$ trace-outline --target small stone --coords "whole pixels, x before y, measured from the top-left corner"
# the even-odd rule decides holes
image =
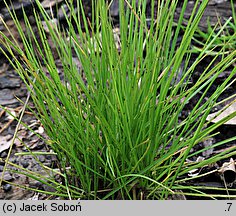
[[[29,162],[27,160],[23,160],[22,162],[21,160],[21,165],[25,168],[27,168],[29,166]]]
[[[20,177],[20,175],[16,173],[13,174],[15,175],[13,175],[15,179],[21,178]]]
[[[54,187],[52,186],[47,185],[43,185],[43,189],[46,191],[51,192],[55,192],[56,191]]]
[[[16,162],[16,158],[14,157],[12,158],[10,158],[10,162],[16,164],[17,160]],[[17,164],[18,164],[19,163],[17,163]]]
[[[30,188],[44,189],[43,188],[43,183],[39,182],[37,182],[33,181],[35,182],[30,182],[29,184]]]
[[[7,181],[12,181],[13,179],[12,175],[8,172],[5,172],[4,175],[4,180]]]
[[[46,159],[48,160],[51,160],[51,155],[46,155]]]
[[[37,162],[37,164],[35,164],[33,168],[35,170],[33,171],[38,171],[42,170],[41,164],[40,166]],[[44,163],[44,165],[45,165],[45,164]]]
[[[7,155],[6,151],[3,151],[0,156],[2,158],[3,158],[7,157]]]
[[[5,184],[4,186],[3,184],[3,188],[4,192],[9,192],[12,188],[13,187],[9,184]]]
[[[41,155],[38,157],[39,161],[43,163],[45,160],[45,156]]]
[[[2,172],[4,168],[4,166],[0,165],[0,172]]]

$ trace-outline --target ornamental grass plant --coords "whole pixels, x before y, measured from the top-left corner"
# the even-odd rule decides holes
[[[198,65],[202,63],[207,56],[208,51],[214,50],[213,44],[218,38],[216,34],[202,46],[201,50],[192,62],[191,43],[208,1],[195,1],[195,6],[184,32],[180,43],[177,42],[181,33],[184,12],[188,1],[184,1],[178,22],[174,22],[174,15],[177,5],[177,1],[154,1],[147,5],[145,0],[119,1],[119,34],[114,34],[114,26],[109,13],[110,4],[103,0],[92,2],[92,14],[89,20],[85,13],[82,1],[77,0],[76,5],[71,1],[66,1],[70,12],[66,21],[68,28],[64,28],[58,23],[52,22],[52,17],[37,0],[37,6],[34,10],[37,32],[32,27],[26,14],[24,12],[24,23],[27,29],[25,33],[15,13],[11,14],[22,40],[23,48],[14,40],[2,35],[4,39],[0,42],[7,48],[9,54],[5,53],[11,64],[23,79],[29,90],[36,109],[32,111],[42,124],[49,139],[45,141],[60,161],[59,170],[42,167],[51,171],[51,176],[44,176],[19,167],[19,172],[54,188],[54,192],[32,189],[40,192],[72,199],[166,199],[173,194],[179,194],[213,198],[229,196],[218,194],[209,194],[201,187],[191,185],[192,179],[196,181],[202,177],[201,175],[193,177],[188,176],[189,171],[232,157],[236,152],[234,147],[201,161],[187,162],[209,148],[223,145],[236,138],[229,139],[197,151],[191,151],[195,146],[212,136],[220,126],[236,115],[235,112],[214,124],[210,124],[205,120],[219,98],[235,80],[236,68],[231,66],[235,63],[236,50],[232,51],[226,55],[219,51],[194,83],[192,77]],[[205,97],[217,77],[227,69],[232,67],[231,73],[205,101]],[[197,94],[201,96],[186,118],[182,119],[182,112]],[[146,17],[146,7],[151,7],[151,17]],[[229,20],[219,29],[219,35],[229,22]],[[56,174],[61,177],[60,183],[55,178]],[[222,59],[213,66],[217,57]],[[62,67],[59,74],[58,59]],[[231,193],[232,189],[221,189]],[[212,191],[220,189],[211,186]],[[43,22],[48,26],[46,32]],[[48,40],[53,42],[54,50]],[[220,48],[224,50],[227,43]],[[81,64],[79,68],[77,62]]]

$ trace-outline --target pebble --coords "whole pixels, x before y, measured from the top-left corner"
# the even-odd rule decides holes
[[[0,156],[2,158],[8,157],[7,156],[7,152],[5,151],[3,151]]]
[[[20,175],[16,173],[13,174],[15,175],[13,175],[15,179],[21,178],[20,177]]]
[[[43,183],[39,182],[37,182],[33,181],[35,182],[30,182],[29,184],[30,188],[44,189],[43,188]]]
[[[18,165],[16,158],[14,157],[15,158],[10,158],[10,162],[16,164],[17,163]]]
[[[29,166],[29,162],[27,160],[23,160],[22,162],[21,160],[21,165],[25,168],[27,168]]]
[[[45,156],[41,155],[38,156],[39,161],[43,163],[45,160]]]
[[[14,179],[10,173],[9,172],[5,172],[4,175],[4,180],[7,181],[12,181]]]
[[[43,189],[46,191],[51,192],[55,192],[56,191],[54,187],[52,186],[47,185],[43,185]]]
[[[36,145],[38,146],[35,146],[34,150],[40,150],[44,148],[45,144],[42,142],[40,142]]]
[[[51,160],[52,156],[50,155],[46,155],[46,159],[49,160]]]
[[[13,187],[9,184],[4,184],[3,187],[4,192],[9,192],[12,188]]]

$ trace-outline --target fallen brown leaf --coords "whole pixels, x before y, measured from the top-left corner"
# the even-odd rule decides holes
[[[215,123],[219,122],[219,121],[233,113],[236,112],[236,102],[233,103],[223,111],[221,112],[223,113],[219,113],[222,111],[218,111],[208,115],[206,119],[208,121]],[[235,117],[231,119],[225,123],[223,124],[232,125],[236,125],[236,117]]]
[[[11,145],[12,139],[11,140],[12,136],[13,135],[8,135],[6,136],[0,136],[0,153],[8,149]]]

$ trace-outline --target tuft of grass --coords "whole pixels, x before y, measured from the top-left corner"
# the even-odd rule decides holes
[[[9,61],[28,86],[37,111],[35,115],[41,121],[47,134],[51,139],[46,141],[56,154],[60,162],[60,175],[63,180],[61,184],[45,176],[40,176],[22,169],[23,174],[56,188],[55,195],[72,199],[78,198],[89,199],[165,199],[172,194],[179,193],[201,197],[215,197],[201,191],[205,188],[195,187],[189,183],[192,178],[188,176],[188,172],[235,155],[235,147],[199,162],[187,163],[187,159],[197,156],[204,150],[192,153],[191,149],[204,140],[221,125],[236,116],[236,112],[214,124],[209,126],[206,119],[220,95],[234,82],[233,77],[236,71],[235,66],[227,79],[204,101],[206,95],[217,77],[235,63],[235,49],[227,55],[223,55],[220,62],[210,69],[216,57],[221,56],[220,51],[194,84],[190,81],[197,65],[201,64],[207,56],[206,52],[219,37],[214,37],[205,44],[195,60],[190,63],[191,56],[190,47],[197,27],[208,1],[197,0],[180,44],[177,44],[187,0],[184,1],[181,14],[177,26],[173,20],[177,1],[159,1],[155,12],[154,0],[151,0],[152,18],[146,19],[146,1],[123,1],[119,1],[120,34],[118,39],[114,33],[112,21],[109,15],[109,6],[104,0],[93,2],[92,19],[88,20],[84,12],[82,1],[77,0],[77,11],[71,1],[66,1],[71,13],[67,19],[68,29],[64,30],[53,22],[38,0],[34,12],[37,28],[37,35],[31,26],[26,14],[24,14],[24,23],[28,32],[23,32],[22,27],[13,11],[12,15],[25,48],[21,49],[17,42],[4,36],[2,42],[10,54]],[[185,119],[181,118],[183,111],[197,94],[201,97]],[[58,73],[57,57],[63,69]],[[212,147],[224,144],[232,140],[216,143]],[[45,30],[42,21],[46,23],[49,36]],[[54,50],[49,43],[49,38],[53,42]],[[221,50],[225,49],[226,44],[222,44]],[[81,69],[75,63],[80,61]],[[227,23],[219,29],[224,30]]]
[[[218,18],[218,22],[213,29],[209,21],[208,26],[207,32],[204,32],[199,29],[197,29],[197,30],[194,37],[194,41],[197,45],[198,46],[194,46],[193,51],[195,52],[202,51],[200,47],[204,46],[204,43],[209,43],[207,42],[214,39],[214,43],[209,47],[209,50],[205,51],[210,55],[214,55],[220,52],[222,53],[220,54],[226,54],[231,53],[234,49],[235,51],[236,43],[236,39],[235,41],[236,35],[236,19],[235,6],[233,0],[231,0],[231,4],[232,16],[225,22],[225,26],[222,32],[221,28],[222,30],[222,21],[219,16]]]

